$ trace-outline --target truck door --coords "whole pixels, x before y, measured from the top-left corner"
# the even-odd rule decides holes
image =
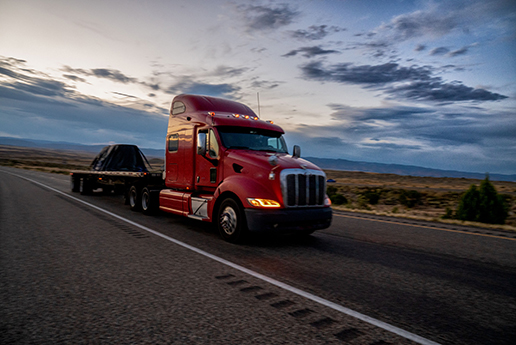
[[[197,149],[196,160],[195,181],[196,189],[214,189],[217,187],[220,177],[219,164],[219,145],[217,137],[213,129],[199,129],[197,137]]]

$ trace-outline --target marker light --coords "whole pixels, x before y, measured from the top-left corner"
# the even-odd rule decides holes
[[[258,119],[258,117],[253,117],[253,120],[257,121]]]
[[[232,115],[236,118],[239,118],[240,116],[240,114],[234,114]]]
[[[274,122],[269,120],[265,122],[268,122],[266,123],[274,124]]]
[[[251,117],[249,115],[245,115],[245,119],[249,119]]]
[[[213,117],[214,115],[215,117],[215,113],[213,112],[209,112],[208,114]]]
[[[247,198],[248,201],[252,206],[264,208],[277,208],[281,207],[280,203],[276,201],[267,199],[251,198]]]
[[[326,195],[325,198],[324,202],[324,206],[331,206],[332,203],[330,198]]]

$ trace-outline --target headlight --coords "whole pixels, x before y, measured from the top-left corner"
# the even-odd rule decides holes
[[[280,203],[274,200],[265,199],[253,198],[248,198],[247,201],[248,201],[250,205],[257,207],[266,208],[277,208],[281,207]]]

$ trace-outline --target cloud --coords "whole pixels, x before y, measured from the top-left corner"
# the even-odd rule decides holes
[[[426,46],[421,44],[418,44],[414,50],[414,51],[418,52],[422,51],[426,49]]]
[[[453,57],[466,54],[468,51],[469,46],[466,46],[454,51],[451,51],[449,54],[450,57]]]
[[[314,46],[310,47],[304,47],[294,50],[291,51],[281,56],[286,57],[288,57],[297,55],[298,53],[303,55],[304,57],[308,58],[312,58],[316,56],[332,54],[339,53],[338,51],[334,50],[327,50],[323,49],[319,46]]]
[[[210,76],[214,76],[231,77],[239,76],[243,74],[249,70],[248,68],[235,68],[221,65],[216,68],[213,72],[209,73]]]
[[[439,47],[432,49],[429,54],[432,56],[439,55],[443,55],[449,52],[450,50],[448,48],[444,47]]]
[[[381,26],[379,30],[388,30],[392,31],[398,40],[406,40],[424,36],[437,37],[441,37],[449,33],[459,25],[457,18],[454,14],[443,14],[442,12],[434,11],[429,12],[425,11],[416,11],[412,13],[399,15],[393,18],[390,23]]]
[[[240,87],[225,83],[216,84],[200,82],[191,77],[183,77],[177,82],[169,87],[165,92],[172,94],[180,94],[184,93],[191,94],[196,94],[219,97],[234,98],[235,92],[239,91]]]
[[[466,86],[459,82],[444,82],[441,77],[435,77],[433,68],[426,66],[417,66],[403,67],[396,63],[389,63],[378,65],[354,65],[350,63],[341,63],[328,66],[324,66],[322,62],[310,62],[300,67],[304,79],[349,84],[359,84],[383,90],[389,94],[402,98],[442,102],[471,101],[494,101],[508,98],[507,96],[481,89],[477,89]]]
[[[86,76],[91,76],[99,78],[107,79],[109,80],[126,84],[129,83],[136,83],[139,81],[135,78],[129,77],[125,75],[120,71],[115,69],[99,68],[92,69],[88,70],[82,69],[75,69],[68,66],[65,66],[62,70],[68,73],[74,73]],[[68,75],[68,79],[78,78],[77,76],[72,75]],[[80,79],[84,80],[85,79],[79,78]]]
[[[292,23],[296,17],[298,17],[300,13],[287,4],[284,4],[273,7],[248,5],[241,5],[237,6],[237,10],[243,15],[245,24],[248,32],[259,31],[265,31],[277,29]]]
[[[383,84],[409,80],[425,80],[430,78],[431,71],[426,67],[402,67],[395,63],[388,63],[380,65],[362,65],[356,66],[351,63],[342,63],[336,64],[326,67],[320,62],[311,62],[301,66],[301,70],[305,79],[309,79],[323,81],[330,81],[342,83],[361,84]]]
[[[516,121],[511,111],[497,111],[459,105],[452,105],[438,108],[429,106],[414,107],[400,106],[369,108],[359,108],[336,103],[328,105],[333,121],[328,125],[300,125],[288,131],[286,136],[290,144],[301,144],[304,156],[333,158],[338,157],[352,160],[415,165],[455,170],[485,172],[488,165],[490,171],[509,173],[516,168],[514,158],[516,147],[514,136],[516,129]]]
[[[509,98],[506,96],[491,92],[484,89],[477,89],[463,85],[459,82],[446,83],[438,78],[434,81],[419,81],[413,82],[407,85],[397,86],[388,89],[387,92],[399,96],[404,96],[405,98],[421,100],[444,102],[469,101],[495,101]]]
[[[296,39],[303,40],[313,41],[317,40],[321,40],[330,34],[347,30],[336,26],[318,25],[312,25],[306,30],[302,30],[290,31],[291,37]]]

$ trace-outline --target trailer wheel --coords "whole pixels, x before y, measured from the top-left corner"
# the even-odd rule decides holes
[[[149,215],[154,214],[158,209],[159,198],[158,198],[156,193],[151,193],[151,191],[146,187],[145,186],[142,190],[141,197],[141,208],[144,214]]]
[[[80,190],[80,179],[77,177],[73,175],[71,175],[70,184],[71,182],[71,191],[74,192],[79,192]]]
[[[133,211],[140,211],[141,209],[141,195],[138,190],[136,186],[132,185],[130,189],[128,195],[130,209]]]
[[[245,215],[242,208],[237,201],[231,198],[226,198],[221,204],[218,210],[217,218],[219,234],[225,240],[229,242],[236,243],[243,241],[247,233],[247,224],[245,219]]]
[[[80,182],[79,191],[81,195],[87,195],[91,194],[93,190],[90,180],[87,178],[84,177],[80,179]]]

